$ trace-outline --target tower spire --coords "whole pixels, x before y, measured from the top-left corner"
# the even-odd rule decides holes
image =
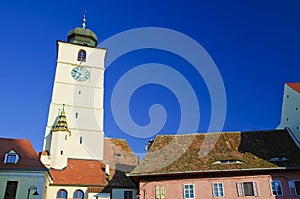
[[[86,11],[85,9],[84,14],[82,21],[82,28],[85,29],[86,27]]]
[[[66,119],[66,115],[64,109],[65,104],[63,104],[63,108],[59,116],[58,115],[58,120],[55,125],[53,129],[52,128],[52,132],[61,131],[65,131],[70,132],[68,128],[68,125]]]
[[[84,11],[84,14],[82,20],[82,25],[81,27],[77,27],[70,31],[69,30],[68,37],[68,42],[70,43],[77,44],[85,46],[94,47],[98,46],[97,45],[98,40],[96,34],[94,33],[90,30],[86,28],[86,11]]]

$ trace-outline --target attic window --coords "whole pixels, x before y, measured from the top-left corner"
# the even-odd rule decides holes
[[[244,163],[242,161],[236,160],[219,160],[221,161],[217,161],[211,164],[235,164]]]
[[[17,163],[19,159],[19,155],[13,150],[9,151],[9,152],[5,154],[4,163],[8,163],[13,164]]]
[[[281,161],[288,161],[289,159],[283,156],[278,156],[280,157],[275,157],[268,160],[270,161],[274,161],[272,162]]]
[[[122,154],[116,153],[115,152],[114,157],[119,158],[123,157],[122,156]]]

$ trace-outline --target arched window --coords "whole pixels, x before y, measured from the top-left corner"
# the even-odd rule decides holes
[[[79,50],[78,55],[78,56],[77,60],[80,61],[85,62],[86,60],[86,51],[82,50]]]
[[[57,193],[57,197],[55,198],[60,199],[67,199],[67,191],[62,189],[60,189]]]
[[[83,199],[84,198],[84,194],[83,191],[79,190],[77,190],[74,192],[73,199]]]

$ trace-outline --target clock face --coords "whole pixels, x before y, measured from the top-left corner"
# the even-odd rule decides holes
[[[72,77],[76,80],[79,81],[85,81],[89,79],[90,74],[88,70],[89,69],[87,69],[83,67],[78,66],[74,68],[73,68],[71,72]]]

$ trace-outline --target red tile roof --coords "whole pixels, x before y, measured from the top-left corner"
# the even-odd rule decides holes
[[[0,165],[0,169],[12,169],[17,170],[15,169],[30,170],[48,170],[44,166],[39,159],[37,152],[34,149],[31,144],[29,140],[25,139],[18,139],[4,138],[0,138],[0,154],[1,158]],[[13,149],[20,157],[20,158],[16,164],[8,163],[4,163],[5,154]]]
[[[56,185],[83,185],[90,186],[88,185],[97,186],[104,186],[107,184],[106,179],[106,175],[104,171],[105,165],[99,161],[95,160],[72,159],[71,159],[68,159],[68,165],[65,169],[61,170],[59,170],[51,169],[50,172],[53,178],[53,184]]]
[[[206,145],[202,146],[207,135],[203,134],[171,135],[161,135],[157,136],[148,154],[142,161],[131,173],[131,175],[148,174],[157,174],[178,173],[207,171],[225,171],[245,169],[257,170],[271,168],[300,168],[300,150],[286,130],[271,130],[269,131],[239,132],[233,132],[209,134],[213,137],[208,137]],[[205,157],[200,156],[200,149],[207,149],[209,153]],[[218,161],[228,161],[228,164],[219,164]],[[219,136],[215,144],[213,135]],[[234,164],[229,163],[236,160],[241,162]],[[278,159],[278,161],[272,161],[272,159]]]
[[[287,85],[299,93],[300,93],[300,83],[287,83]]]
[[[114,167],[114,165],[118,164],[131,165],[136,166],[138,163],[138,158],[134,153],[130,147],[125,139],[108,138],[104,138],[104,163],[107,163]],[[116,155],[118,155],[121,157],[116,157]]]

